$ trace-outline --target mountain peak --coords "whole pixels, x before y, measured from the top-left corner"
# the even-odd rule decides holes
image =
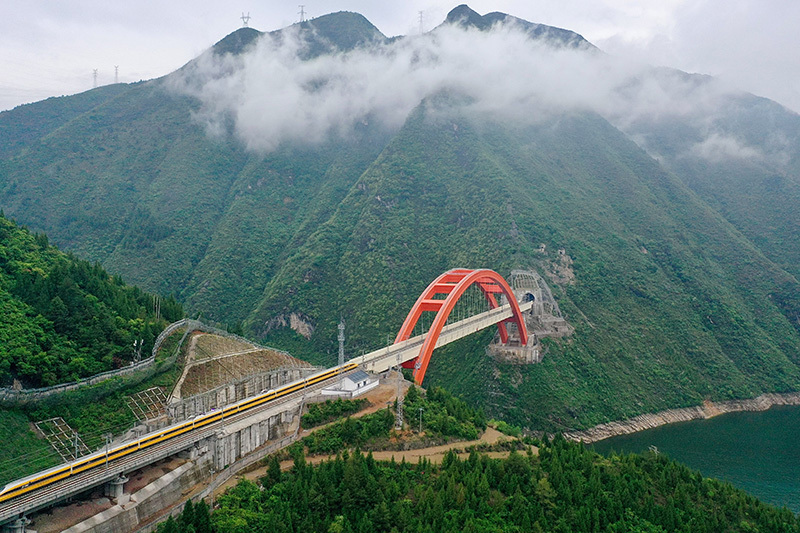
[[[454,25],[466,28],[473,27],[483,31],[491,29],[497,23],[512,23],[525,30],[532,38],[545,40],[556,46],[564,46],[573,48],[597,50],[594,46],[580,35],[572,31],[546,25],[534,23],[500,12],[493,12],[482,16],[465,4],[461,4],[449,12],[442,25]]]
[[[250,27],[243,27],[233,32],[222,39],[214,45],[212,49],[215,54],[220,55],[228,54],[239,55],[249,47],[262,33]]]
[[[363,44],[387,39],[369,20],[359,13],[341,11],[318,17],[314,19],[296,24],[314,49],[310,55],[316,55],[331,50],[346,51],[351,50]],[[279,30],[272,33],[280,33],[285,30]]]
[[[458,25],[465,27],[476,27],[482,29],[486,28],[486,21],[484,21],[482,16],[472,9],[466,4],[461,4],[450,11],[447,15],[444,23]]]

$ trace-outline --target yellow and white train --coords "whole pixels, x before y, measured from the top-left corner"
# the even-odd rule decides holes
[[[337,366],[284,386],[258,395],[196,417],[192,420],[174,425],[117,447],[88,455],[70,463],[58,466],[10,483],[0,491],[0,504],[12,499],[32,492],[85,471],[103,466],[113,461],[154,445],[237,414],[242,413],[269,402],[331,379],[356,368],[357,363],[347,363],[341,367]]]

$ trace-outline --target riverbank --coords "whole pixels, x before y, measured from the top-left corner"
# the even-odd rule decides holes
[[[711,418],[722,414],[743,411],[764,411],[776,405],[800,405],[800,391],[791,393],[766,393],[752,399],[734,400],[719,402],[706,401],[701,405],[692,407],[671,409],[655,413],[641,415],[627,420],[604,423],[582,431],[564,432],[564,437],[568,439],[588,443],[595,442],[616,436],[625,435],[669,424],[694,420]]]

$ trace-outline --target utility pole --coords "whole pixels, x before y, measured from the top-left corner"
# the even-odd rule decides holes
[[[74,456],[76,460],[78,459],[79,455],[79,444],[78,433],[74,431]]]
[[[105,449],[106,447],[105,453],[106,457],[105,458],[105,466],[107,470],[108,468],[109,452],[109,447],[112,435],[110,433],[105,435]]]
[[[134,340],[133,346],[134,350],[133,357],[133,362],[136,363],[140,362],[141,358],[141,351],[143,344],[143,339],[138,340]]]
[[[298,13],[300,16],[300,21],[301,23],[305,21],[305,14],[304,5],[299,5],[300,10]]]
[[[116,84],[119,82],[118,73],[119,66],[117,65],[114,66],[115,71],[114,78],[114,83]]]
[[[242,16],[240,17],[243,23],[243,27],[248,27],[248,24],[251,17],[250,16],[249,11],[246,16],[244,12],[242,12]]]
[[[97,88],[98,69],[93,69],[93,87],[96,88]]]
[[[338,325],[338,333],[339,351],[338,358],[339,372],[341,372],[341,368],[344,364],[344,360],[345,324],[343,319],[340,315],[340,321]],[[340,389],[343,389],[344,384],[343,377],[340,383]]]
[[[421,435],[422,431],[422,415],[424,408],[420,407],[419,410],[419,432]]]

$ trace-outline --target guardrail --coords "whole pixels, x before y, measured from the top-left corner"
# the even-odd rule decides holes
[[[251,344],[260,349],[270,350],[291,358],[287,352],[273,348],[259,345],[249,340],[216,327],[205,324],[197,320],[186,318],[168,325],[158,336],[155,340],[151,356],[143,360],[125,367],[104,372],[72,382],[42,388],[17,390],[12,388],[0,388],[0,403],[25,403],[39,400],[43,398],[99,383],[115,377],[123,376],[148,369],[154,366],[157,354],[163,343],[170,335],[181,328],[186,327],[186,332],[178,344],[173,354],[165,359],[165,365],[172,365],[177,359],[179,351],[185,339],[191,331],[202,331],[228,337]]]
[[[39,399],[56,394],[95,384],[115,377],[122,376],[146,369],[154,365],[155,359],[151,357],[141,361],[119,369],[108,371],[73,382],[44,388],[15,390],[10,388],[4,388],[0,389],[0,403],[22,403]]]

